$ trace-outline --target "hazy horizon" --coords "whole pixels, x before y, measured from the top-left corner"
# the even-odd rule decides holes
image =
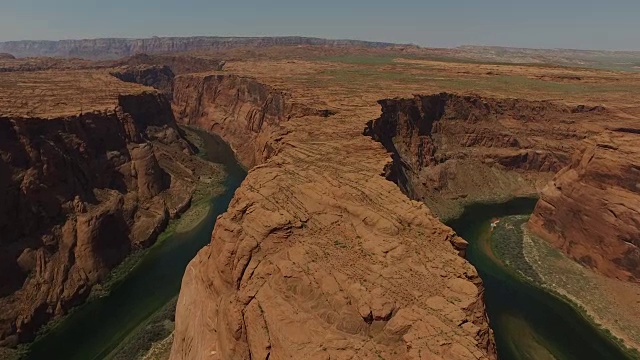
[[[60,0],[54,3],[44,0],[8,0],[0,14],[0,41],[39,40],[63,40],[109,38],[125,38],[132,39],[158,37],[219,36],[247,37],[262,36],[295,36],[388,42],[433,47],[450,48],[467,45],[547,49],[638,51],[640,47],[640,25],[635,18],[640,11],[640,3],[627,0],[613,0],[606,3],[571,0],[560,1],[543,0],[533,3],[516,3],[504,0],[488,0],[482,3],[470,0],[461,0],[431,4],[423,2],[402,0],[364,5],[348,4],[334,0],[327,0],[322,3],[289,0],[265,3],[254,0],[239,1],[233,4],[216,4],[203,0],[185,0],[181,2],[161,0],[151,4],[138,0],[112,0],[108,2],[69,0]]]
[[[203,37],[238,38],[250,38],[291,37],[314,38],[332,40],[350,40],[370,42],[380,42],[398,45],[412,45],[427,48],[448,48],[452,49],[462,47],[474,46],[481,47],[507,48],[514,49],[549,50],[566,50],[589,51],[627,52],[640,52],[640,50],[628,49],[612,50],[608,49],[586,48],[570,48],[566,47],[562,48],[540,47],[529,47],[487,44],[463,44],[452,46],[426,46],[413,43],[362,39],[358,38],[335,38],[306,35],[287,34],[285,35],[184,35],[180,36],[168,35],[158,36],[154,35],[145,37],[99,37],[77,38],[45,39],[31,39],[9,40],[0,40],[0,43],[30,41],[36,42],[43,41],[52,41],[50,42],[66,41],[112,39],[137,40],[141,40],[155,38],[180,38]]]

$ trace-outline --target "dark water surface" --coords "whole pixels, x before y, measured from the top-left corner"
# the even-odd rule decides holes
[[[604,360],[631,359],[628,354],[571,306],[564,301],[525,281],[501,265],[492,253],[490,243],[491,238],[490,223],[492,218],[513,215],[527,215],[531,213],[536,203],[536,199],[516,199],[504,204],[478,204],[468,207],[460,218],[452,221],[448,224],[462,237],[468,241],[467,258],[477,269],[484,283],[486,304],[491,326],[494,330],[499,360],[529,359],[534,360],[554,359],[581,360],[587,359]]]
[[[102,359],[108,355],[139,326],[152,315],[162,308],[178,294],[184,272],[188,263],[202,247],[209,243],[216,217],[226,211],[235,191],[239,186],[247,173],[238,163],[230,147],[217,136],[198,132],[203,139],[207,160],[225,165],[224,194],[210,200],[211,204],[207,218],[193,229],[187,232],[173,234],[151,248],[140,263],[127,275],[126,279],[115,287],[108,296],[87,303],[74,312],[53,329],[40,339],[32,344],[27,359],[85,360]]]

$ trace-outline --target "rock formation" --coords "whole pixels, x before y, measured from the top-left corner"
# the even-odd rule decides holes
[[[0,346],[9,346],[32,340],[37,330],[48,321],[64,314],[87,299],[93,285],[103,280],[111,270],[133,251],[151,245],[170,219],[188,207],[195,186],[198,164],[189,169],[189,159],[194,158],[190,145],[183,138],[174,120],[168,99],[149,88],[133,87],[135,92],[123,93],[112,100],[116,107],[99,110],[95,108],[80,114],[48,117],[21,115],[0,115],[0,231],[3,235],[0,240]],[[55,80],[62,92],[65,73],[33,74],[41,81]],[[175,164],[182,161],[187,165],[178,170]],[[81,93],[86,97],[104,92]]]
[[[542,191],[541,198],[529,223],[531,229],[582,264],[605,275],[629,281],[640,282],[640,149],[637,135],[640,131],[632,129],[617,129],[617,131],[607,132],[586,141],[576,153],[570,165],[560,171],[549,185]]]
[[[239,160],[246,166],[250,167],[263,162],[277,151],[278,144],[285,132],[277,125],[293,116],[322,113],[293,102],[287,94],[260,83],[254,79],[232,75],[186,75],[175,78],[173,109],[177,120],[181,124],[196,126],[220,135],[229,142]]]
[[[158,66],[139,65],[135,66],[129,66],[120,68],[111,72],[111,75],[125,82],[136,83],[152,87],[166,94],[171,98],[172,97],[173,81],[175,76],[172,70],[167,66]]]
[[[252,170],[236,193],[228,211],[218,219],[210,245],[202,249],[186,270],[178,303],[172,359],[304,359],[355,358],[417,359],[432,358],[461,359],[495,359],[495,351],[482,300],[482,283],[473,267],[459,255],[466,243],[438,221],[423,204],[406,199],[396,186],[379,175],[389,160],[381,147],[366,137],[337,131],[325,132],[323,113],[291,103],[290,96],[251,79],[229,76],[192,75],[176,78],[174,110],[178,121],[191,124],[221,135],[233,145],[241,161]],[[341,149],[348,145],[359,156],[345,157]]]
[[[187,204],[202,163],[180,166],[194,157],[173,121],[218,134],[232,145],[239,159],[250,171],[226,213],[218,219],[210,245],[202,249],[187,269],[178,303],[172,359],[320,358],[451,359],[496,359],[493,337],[484,310],[482,280],[463,256],[467,244],[440,221],[456,215],[467,202],[494,201],[539,193],[557,171],[557,178],[545,191],[531,225],[568,253],[603,272],[637,280],[637,245],[634,178],[633,126],[612,127],[622,119],[637,120],[619,109],[580,105],[584,99],[576,96],[569,106],[553,102],[499,98],[492,89],[481,96],[442,91],[440,76],[490,80],[498,69],[439,63],[411,60],[374,65],[361,72],[355,64],[275,58],[261,59],[262,52],[226,65],[210,55],[139,55],[116,61],[0,58],[0,231],[8,235],[0,240],[0,307],[0,346],[30,340],[39,326],[85,300],[93,286],[130,251],[151,244],[167,220]],[[319,44],[321,48],[351,43],[299,38],[157,38],[145,40],[112,39],[58,42],[18,42],[2,44],[19,54],[71,55],[108,58],[137,53],[256,46]],[[571,75],[571,82],[628,81],[608,73],[601,78],[588,71],[557,69],[541,70],[546,80]],[[173,82],[171,112],[166,97],[133,83],[145,83],[167,92]],[[521,76],[531,76],[532,67],[508,68]],[[610,138],[598,138],[606,119],[611,128]],[[580,223],[553,219],[575,219],[577,211],[588,215]],[[577,239],[588,231],[596,235],[591,242]],[[406,99],[411,93],[437,93]],[[599,103],[596,94],[586,103]],[[594,228],[604,222],[607,229]]]
[[[397,183],[406,194],[414,199],[424,201],[444,219],[457,215],[465,203],[481,201],[495,201],[521,195],[535,195],[551,175],[568,165],[572,147],[585,136],[552,123],[561,120],[568,121],[579,116],[578,110],[546,102],[536,102],[513,99],[495,99],[442,93],[428,96],[417,96],[412,99],[390,99],[380,101],[383,116],[368,123],[365,133],[382,143],[394,156],[393,165],[386,169],[386,177]]]
[[[125,66],[130,67],[143,66],[168,67],[175,74],[195,73],[213,71],[219,71],[223,69],[225,62],[216,58],[212,58],[207,56],[198,56],[182,54],[177,55],[165,54],[152,54],[139,53],[135,55],[118,61],[106,61],[97,63],[102,65],[105,64],[111,66]]]
[[[369,123],[365,133],[382,142],[394,157],[393,165],[386,169],[386,176],[398,184],[410,198],[424,201],[445,218],[449,215],[447,203],[484,200],[499,200],[501,191],[515,197],[528,189],[532,195],[541,191],[541,199],[529,224],[533,230],[579,262],[606,275],[638,282],[640,277],[640,252],[638,240],[639,207],[636,153],[637,131],[631,128],[616,128],[604,135],[596,135],[583,129],[572,131],[566,128],[549,131],[547,127],[553,122],[570,124],[575,123],[594,113],[607,112],[603,107],[565,106],[551,103],[506,99],[501,100],[446,94],[380,101],[384,112],[381,117]],[[524,129],[508,124],[514,121],[524,123]],[[555,178],[548,184],[545,179],[556,173]]]

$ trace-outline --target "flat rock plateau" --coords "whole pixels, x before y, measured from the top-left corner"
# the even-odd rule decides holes
[[[535,195],[542,197],[529,224],[532,230],[583,265],[598,273],[639,286],[640,169],[637,154],[640,144],[640,74],[582,68],[446,61],[413,47],[376,44],[255,39],[243,44],[181,48],[156,39],[154,51],[191,50],[187,53],[139,55],[118,60],[0,57],[0,228],[2,232],[0,281],[0,345],[11,346],[31,340],[39,327],[85,300],[92,287],[134,248],[148,246],[169,218],[185,208],[202,167],[177,125],[189,125],[219,135],[233,147],[239,161],[250,170],[226,212],[217,221],[210,244],[201,250],[186,269],[178,302],[171,359],[496,359],[496,352],[484,305],[482,280],[463,256],[466,243],[441,221],[458,216],[466,204]],[[4,44],[0,50],[21,55],[75,55],[63,44]],[[122,44],[104,42],[75,44],[95,58],[98,52],[121,56]]]

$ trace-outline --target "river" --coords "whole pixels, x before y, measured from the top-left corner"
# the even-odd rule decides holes
[[[32,344],[26,358],[36,360],[44,359],[87,360],[105,358],[134,331],[150,317],[174,299],[179,292],[182,278],[187,265],[200,249],[210,242],[212,232],[217,216],[225,212],[234,194],[246,175],[246,171],[239,165],[230,147],[219,137],[199,131],[199,135],[203,141],[206,159],[224,165],[226,176],[224,183],[224,191],[221,195],[211,199],[208,216],[191,230],[181,233],[174,233],[151,248],[137,266],[106,296],[92,301],[78,308],[45,335]]]
[[[113,352],[125,339],[155,313],[172,301],[178,293],[185,268],[198,250],[208,243],[217,216],[226,211],[235,191],[246,175],[246,171],[238,164],[229,146],[216,136],[199,132],[204,141],[207,159],[224,165],[227,174],[224,193],[212,199],[208,217],[188,232],[174,234],[152,247],[130,274],[106,296],[83,305],[45,335],[31,345],[27,359],[103,359]],[[529,283],[505,268],[492,252],[490,222],[492,218],[531,213],[535,204],[535,199],[516,199],[504,204],[478,204],[467,207],[462,216],[448,224],[469,242],[467,258],[478,270],[484,282],[487,311],[493,328],[500,360],[587,359],[628,359],[628,355],[600,330],[564,301]]]
[[[503,204],[478,204],[467,207],[462,216],[448,224],[462,237],[468,241],[467,258],[477,269],[484,283],[486,305],[491,327],[494,330],[499,360],[518,360],[522,359],[541,360],[547,359],[570,360],[578,360],[630,359],[629,355],[602,331],[566,302],[525,280],[503,266],[491,249],[491,236],[490,223],[492,218],[513,215],[529,215],[537,203],[535,199],[516,199]]]

